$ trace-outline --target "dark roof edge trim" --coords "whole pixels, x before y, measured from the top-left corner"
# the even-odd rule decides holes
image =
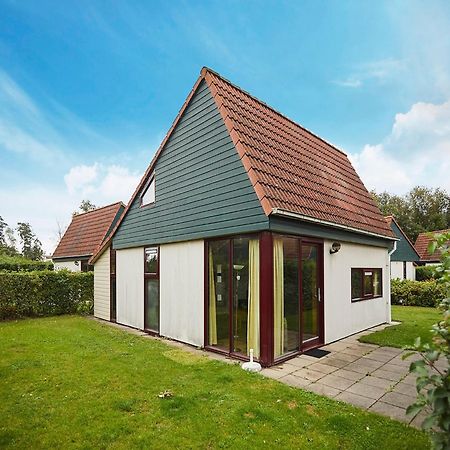
[[[271,215],[275,215],[288,217],[308,222],[316,223],[334,228],[342,229],[351,232],[367,235],[383,239],[394,241],[399,241],[398,238],[384,235],[363,230],[345,225],[343,225],[323,220],[314,218],[296,213],[295,213],[277,208],[273,208],[271,214]]]

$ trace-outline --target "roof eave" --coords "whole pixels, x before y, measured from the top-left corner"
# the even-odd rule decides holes
[[[344,230],[356,233],[370,236],[388,240],[393,241],[399,241],[399,239],[395,237],[392,237],[356,228],[319,219],[296,213],[277,208],[272,208],[270,215],[277,215],[291,218],[308,222],[315,223],[333,228]]]

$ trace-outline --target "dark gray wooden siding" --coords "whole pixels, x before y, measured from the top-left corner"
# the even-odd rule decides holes
[[[154,244],[158,244],[263,230],[269,228],[269,221],[265,215],[209,90],[203,81],[194,95],[156,162],[155,171],[156,200],[154,205],[140,207],[140,192],[115,234],[113,241],[113,248],[123,248]]]
[[[384,247],[391,249],[393,244],[390,240],[343,230],[318,224],[310,223],[277,216],[270,216],[270,230],[276,233],[299,235],[301,236],[328,239],[347,242]]]
[[[393,220],[391,226],[391,228],[395,234],[400,240],[397,243],[397,247],[395,251],[391,256],[391,261],[408,261],[410,262],[419,261],[420,257],[418,255],[415,250],[405,237],[403,233]]]

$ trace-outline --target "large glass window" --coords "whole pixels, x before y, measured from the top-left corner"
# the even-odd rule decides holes
[[[159,333],[159,251],[158,247],[149,247],[144,250],[144,273],[145,285],[144,298],[145,304],[144,327],[147,330],[157,333]]]
[[[358,301],[382,296],[382,268],[371,269],[357,268],[351,268],[351,297],[352,301]]]
[[[208,335],[208,344],[232,353],[249,354],[249,350],[253,348],[255,357],[259,357],[259,240],[243,237],[238,238],[214,241],[209,242],[208,249],[208,280],[209,288]]]

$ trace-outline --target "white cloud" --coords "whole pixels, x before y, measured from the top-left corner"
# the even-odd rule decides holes
[[[355,65],[352,69],[352,74],[343,79],[334,80],[333,83],[340,86],[350,88],[358,88],[369,81],[375,81],[379,83],[383,83],[388,79],[397,76],[405,67],[404,61],[392,58],[388,58]]]
[[[350,159],[368,188],[402,194],[416,185],[425,185],[433,187],[440,187],[450,191],[450,100],[441,104],[436,104],[419,102],[415,104],[405,113],[398,113],[395,118],[391,133],[380,143],[376,145],[366,145],[360,153],[350,155]]]
[[[84,165],[80,165],[72,167],[68,173],[64,176],[64,180],[68,190],[70,194],[76,193],[78,191],[85,191],[90,184],[95,181],[98,176],[98,164],[96,163],[91,166]]]

